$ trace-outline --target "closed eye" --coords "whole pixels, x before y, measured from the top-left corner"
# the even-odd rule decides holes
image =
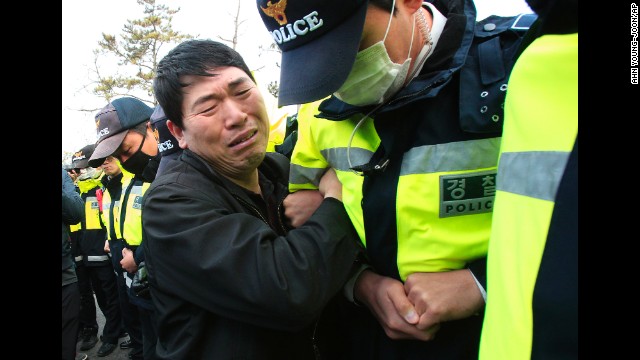
[[[205,115],[205,116],[211,113],[215,110],[217,106],[216,105],[212,105],[214,106],[209,107],[206,109],[196,114],[197,115]]]
[[[255,88],[253,87],[251,87],[240,91],[235,95],[240,96],[247,94],[252,90]]]

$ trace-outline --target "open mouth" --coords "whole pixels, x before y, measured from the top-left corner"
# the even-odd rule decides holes
[[[248,140],[254,136],[257,132],[257,130],[253,130],[255,131],[250,132],[246,137],[233,142],[230,145],[229,143],[229,147],[232,147],[242,143]]]

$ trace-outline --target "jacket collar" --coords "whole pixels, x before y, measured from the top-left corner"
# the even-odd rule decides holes
[[[176,161],[182,161],[187,163],[195,168],[212,181],[223,186],[229,191],[234,194],[244,197],[246,196],[243,188],[221,175],[215,170],[201,157],[188,149],[185,149]],[[289,162],[282,154],[267,152],[263,162],[259,165],[258,170],[261,176],[264,176],[274,182],[288,184],[288,170]]]

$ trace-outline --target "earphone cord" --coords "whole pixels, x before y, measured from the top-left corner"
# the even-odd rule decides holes
[[[417,71],[422,68],[423,64],[429,56],[433,48],[433,43],[430,30],[421,8],[418,13],[418,26],[423,36],[424,41],[424,45],[429,45],[429,50],[425,54],[414,67],[408,79],[413,79]],[[351,145],[356,132],[366,119],[373,113],[388,102],[388,100],[375,107],[359,120],[352,132],[347,145],[347,158],[350,170],[357,175],[363,176],[363,173],[353,169],[353,166],[351,162],[350,153]],[[413,29],[412,31],[412,39],[413,37]]]

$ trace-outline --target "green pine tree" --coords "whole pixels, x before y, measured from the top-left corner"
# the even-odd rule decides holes
[[[157,64],[163,55],[162,50],[165,45],[177,44],[185,40],[193,38],[193,35],[183,34],[173,30],[171,22],[174,15],[179,12],[180,8],[172,9],[165,5],[156,4],[156,0],[136,0],[138,4],[144,7],[144,15],[143,19],[130,20],[124,25],[120,36],[102,33],[102,39],[99,43],[99,48],[94,50],[95,60],[95,70],[98,78],[93,89],[93,94],[103,98],[108,102],[115,98],[126,95],[136,97],[154,106],[157,104],[153,91],[152,85]],[[98,60],[114,58],[116,59],[118,66],[118,74],[102,74],[98,65]]]

